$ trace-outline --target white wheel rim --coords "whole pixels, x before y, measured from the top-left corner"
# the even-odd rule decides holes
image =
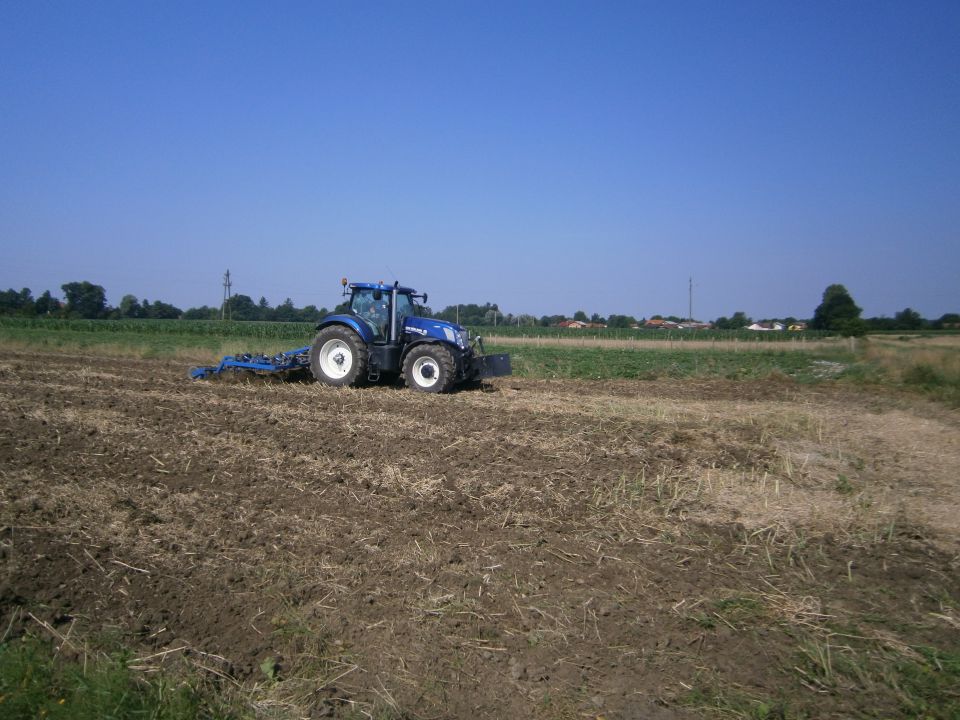
[[[334,339],[326,342],[320,350],[320,365],[324,375],[333,379],[341,379],[351,371],[353,358],[350,346],[342,340]]]
[[[426,388],[433,387],[439,381],[440,371],[439,363],[431,357],[425,356],[417,359],[414,363],[412,369],[412,373],[414,381],[419,387]]]

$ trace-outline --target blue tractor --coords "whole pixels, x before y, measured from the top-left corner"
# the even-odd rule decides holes
[[[381,283],[348,283],[345,278],[342,282],[345,296],[349,290],[349,303],[346,312],[326,316],[317,325],[317,335],[312,345],[285,352],[272,357],[244,355],[225,357],[218,366],[195,368],[190,372],[193,378],[205,378],[230,370],[244,370],[262,373],[281,373],[309,368],[316,380],[331,386],[356,386],[402,375],[408,387],[417,391],[437,393],[450,391],[456,384],[490,377],[508,375],[512,372],[509,354],[485,355],[481,337],[472,337],[466,328],[457,324],[418,316],[416,299],[426,303],[427,295],[395,283],[391,286]]]

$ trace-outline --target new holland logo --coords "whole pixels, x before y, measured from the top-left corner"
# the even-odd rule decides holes
[[[404,329],[406,332],[415,333],[424,336],[428,335],[427,330],[411,326],[405,326]]]

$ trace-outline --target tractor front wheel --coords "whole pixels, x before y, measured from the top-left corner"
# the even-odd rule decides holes
[[[432,344],[416,346],[405,357],[403,363],[403,373],[407,386],[414,390],[423,392],[440,393],[447,392],[453,387],[456,377],[455,363],[451,351],[442,345]]]
[[[318,381],[331,386],[356,386],[362,384],[367,379],[368,350],[362,339],[352,329],[339,325],[332,325],[324,328],[319,332],[310,351],[310,368],[313,375]]]

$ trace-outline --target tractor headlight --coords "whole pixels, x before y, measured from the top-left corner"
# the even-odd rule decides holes
[[[458,331],[458,344],[461,349],[466,349],[469,345],[470,335],[469,330],[465,329]]]

